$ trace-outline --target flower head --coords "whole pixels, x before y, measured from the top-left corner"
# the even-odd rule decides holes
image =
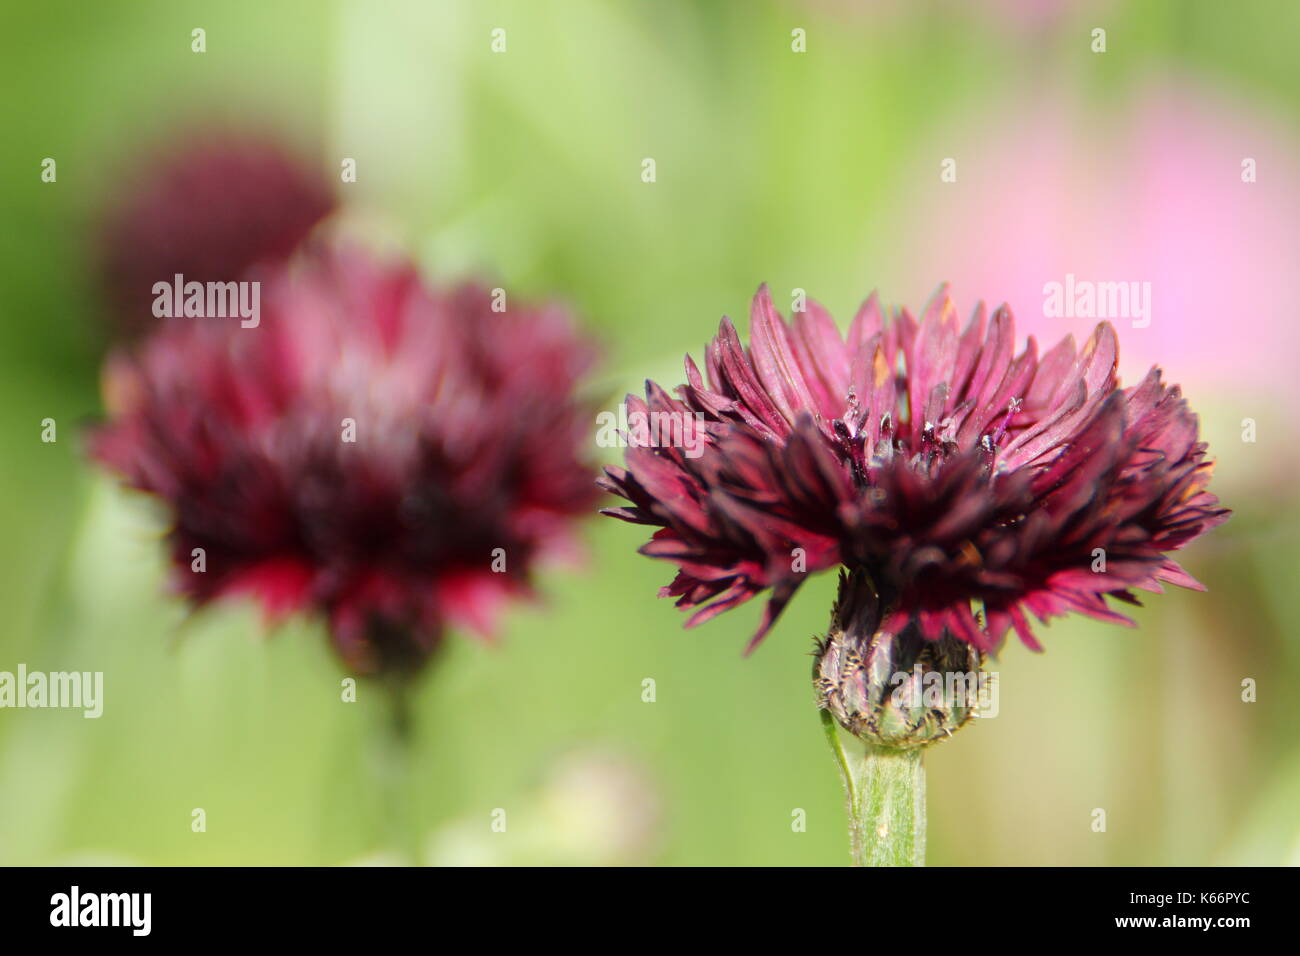
[[[631,503],[605,513],[657,529],[641,552],[676,563],[678,575],[661,593],[694,612],[690,626],[770,590],[766,612],[750,647],[762,639],[808,573],[840,566],[869,582],[879,605],[879,633],[964,642],[979,651],[993,650],[1011,629],[1031,648],[1039,648],[1029,621],[1076,611],[1105,620],[1128,621],[1105,603],[1106,596],[1137,604],[1134,589],[1159,592],[1164,582],[1200,587],[1169,555],[1228,516],[1206,488],[1212,467],[1185,399],[1154,367],[1141,383],[1123,390],[1116,377],[1118,343],[1110,324],[1101,323],[1081,349],[1069,336],[1041,356],[1032,336],[1017,354],[1012,314],[1003,306],[988,320],[981,305],[963,329],[945,289],[939,291],[917,322],[905,309],[886,321],[873,294],[843,337],[825,309],[812,302],[789,323],[778,314],[764,285],[753,299],[749,349],[726,317],[705,355],[707,381],[690,357],[676,398],[649,382],[645,402],[629,399],[640,412],[703,423],[704,447],[690,457],[674,446],[630,446],[625,468],[609,468],[603,486]]]
[[[125,333],[138,334],[155,323],[151,309],[155,282],[171,283],[178,273],[188,281],[225,282],[238,280],[256,265],[283,261],[334,207],[336,200],[323,176],[304,163],[290,148],[273,137],[248,130],[215,128],[180,136],[183,145],[158,149],[135,161],[122,196],[108,209],[98,237],[100,264],[109,298]]]
[[[450,623],[488,634],[505,598],[530,593],[530,571],[538,559],[566,550],[573,519],[591,506],[594,490],[581,456],[590,414],[573,389],[593,359],[561,309],[517,304],[496,312],[491,290],[468,285],[445,291],[427,289],[409,265],[379,265],[360,255],[326,250],[307,256],[273,275],[263,293],[261,322],[253,329],[224,318],[167,321],[135,351],[119,351],[109,362],[104,386],[111,419],[92,434],[92,454],[135,488],[161,498],[171,516],[170,546],[177,588],[197,604],[232,594],[253,594],[273,618],[302,608],[326,614],[333,644],[347,665],[361,673],[412,672],[427,659]]]

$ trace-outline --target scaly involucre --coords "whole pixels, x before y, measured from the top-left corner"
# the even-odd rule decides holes
[[[604,513],[658,529],[641,552],[677,564],[677,578],[660,592],[693,611],[691,627],[770,589],[770,598],[751,648],[762,639],[808,573],[837,566],[865,570],[882,597],[884,633],[899,634],[911,624],[930,641],[948,634],[981,650],[995,649],[1012,628],[1030,648],[1039,648],[1029,621],[1075,611],[1106,620],[1129,622],[1106,604],[1105,595],[1136,604],[1133,589],[1160,592],[1163,582],[1201,587],[1169,554],[1228,517],[1206,486],[1213,466],[1197,438],[1197,420],[1176,386],[1166,386],[1155,367],[1139,385],[1121,390],[1116,374],[1118,347],[1113,327],[1100,323],[1081,350],[1069,336],[1041,357],[1032,336],[1016,355],[1013,319],[1005,306],[987,320],[982,305],[962,329],[947,291],[940,289],[918,322],[904,309],[886,321],[874,295],[860,308],[845,338],[825,309],[812,301],[787,324],[763,286],[753,300],[749,349],[726,317],[704,356],[708,382],[690,358],[676,398],[648,382],[645,402],[629,396],[630,412],[684,419],[703,422],[703,448],[631,443],[624,468],[608,468],[602,486],[631,503]]]

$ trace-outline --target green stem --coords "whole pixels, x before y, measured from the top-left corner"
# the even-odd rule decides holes
[[[423,859],[416,788],[414,730],[410,706],[409,688],[404,683],[394,682],[386,688],[389,708],[381,751],[381,770],[390,845],[406,864],[418,866]]]
[[[924,772],[920,748],[901,750],[866,744],[860,754],[845,753],[834,717],[826,711],[821,711],[823,726],[838,765],[845,788],[849,823],[851,858],[856,866],[924,866],[926,817]]]

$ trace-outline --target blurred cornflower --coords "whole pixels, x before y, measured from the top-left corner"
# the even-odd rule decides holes
[[[1017,355],[1013,317],[1004,305],[988,320],[981,305],[962,329],[946,289],[935,295],[918,322],[904,309],[886,321],[874,295],[861,307],[844,338],[825,309],[811,301],[787,324],[763,286],[752,301],[750,348],[745,348],[729,318],[705,352],[707,382],[689,356],[677,399],[648,382],[645,402],[630,396],[629,405],[652,419],[695,422],[705,441],[693,456],[671,445],[630,442],[625,468],[609,468],[603,486],[631,503],[604,513],[658,529],[641,553],[673,562],[680,570],[662,593],[694,612],[692,626],[770,590],[771,595],[751,648],[761,640],[809,573],[839,566],[844,572],[829,635],[818,644],[815,680],[821,708],[874,747],[909,751],[951,734],[974,710],[967,695],[937,703],[907,683],[934,674],[975,671],[1012,629],[1028,647],[1039,649],[1030,622],[1074,611],[1105,620],[1129,621],[1106,604],[1106,596],[1137,604],[1133,590],[1160,592],[1164,583],[1200,587],[1169,555],[1228,516],[1207,488],[1212,467],[1185,399],[1154,367],[1140,384],[1122,390],[1117,379],[1118,344],[1112,326],[1100,323],[1081,349],[1069,335],[1041,356],[1032,336]]]
[[[428,289],[411,265],[379,263],[356,250],[317,246],[267,275],[257,327],[212,317],[166,321],[136,347],[119,349],[105,366],[104,393],[109,419],[91,434],[91,453],[130,485],[161,500],[172,519],[169,540],[176,588],[198,606],[225,595],[253,595],[272,619],[299,610],[318,611],[327,618],[332,644],[347,667],[358,673],[400,678],[419,671],[452,625],[487,635],[507,598],[530,595],[530,574],[539,560],[570,551],[572,521],[591,507],[594,494],[583,456],[591,412],[575,394],[575,385],[595,357],[561,307],[520,304],[480,286]]]
[[[96,238],[96,253],[110,307],[123,335],[145,333],[155,322],[151,306],[156,282],[171,283],[176,275],[201,283],[236,281],[258,266],[283,262],[337,205],[327,179],[289,145],[273,135],[253,128],[221,126],[176,131],[164,141],[133,158],[123,175],[125,183],[104,213]]]

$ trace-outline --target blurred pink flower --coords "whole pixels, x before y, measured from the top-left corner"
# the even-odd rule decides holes
[[[1293,371],[1300,338],[1289,287],[1300,242],[1300,195],[1296,143],[1287,130],[1253,105],[1224,101],[1183,80],[1175,85],[1154,85],[1106,112],[1068,95],[1046,94],[1027,105],[982,118],[967,132],[945,136],[933,148],[934,155],[957,159],[957,183],[940,184],[936,164],[917,164],[932,181],[899,190],[911,198],[933,196],[933,206],[908,212],[925,227],[905,232],[894,252],[905,289],[924,290],[936,273],[951,280],[955,295],[994,295],[1010,304],[1020,330],[1051,342],[1064,333],[1085,334],[1098,318],[1114,318],[1124,339],[1120,370],[1126,381],[1137,381],[1157,361],[1196,398],[1211,390],[1278,400],[1300,408],[1300,380]],[[1150,282],[1150,319],[1120,316],[1053,317],[1045,314],[1046,284],[1065,283],[1071,274],[1077,282]],[[1252,159],[1258,181],[1243,181],[1243,164]]]

